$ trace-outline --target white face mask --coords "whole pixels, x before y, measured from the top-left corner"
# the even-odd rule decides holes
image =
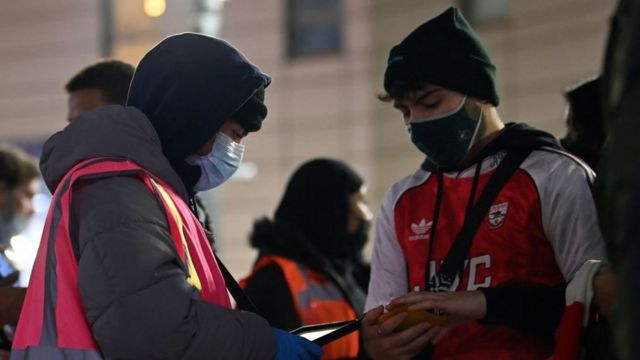
[[[211,152],[204,156],[193,155],[186,159],[187,163],[200,166],[202,173],[200,178],[194,187],[194,191],[200,192],[212,189],[220,185],[230,178],[238,169],[242,161],[245,146],[235,142],[228,136],[220,132],[216,136]]]

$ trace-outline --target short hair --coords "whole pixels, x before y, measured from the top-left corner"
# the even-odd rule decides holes
[[[0,181],[6,185],[7,189],[12,190],[29,182],[39,177],[40,175],[35,159],[19,149],[5,144],[0,144]]]
[[[129,88],[135,69],[131,64],[118,60],[105,60],[96,63],[84,68],[70,79],[65,86],[66,91],[70,94],[76,91],[88,89],[97,89],[101,91],[107,101],[112,104],[116,104],[125,105]]]

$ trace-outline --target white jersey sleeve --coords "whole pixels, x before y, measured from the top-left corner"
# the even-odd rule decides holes
[[[407,277],[406,262],[404,258],[402,250],[397,239],[394,224],[394,200],[391,192],[388,192],[381,207],[376,224],[376,234],[371,263],[371,275],[365,309],[367,311],[380,305],[386,305],[393,299],[407,292]]]
[[[540,150],[533,153],[523,164],[523,168],[533,177],[538,189],[541,205],[542,224],[545,235],[552,245],[557,263],[566,281],[571,280],[576,272],[585,261],[594,259],[599,260],[606,260],[606,247],[598,223],[597,214],[591,190],[591,180],[594,176],[593,171],[579,160],[557,150]]]
[[[418,169],[416,173],[393,185],[384,198],[376,223],[376,234],[371,263],[371,275],[365,309],[367,311],[380,305],[386,305],[393,299],[407,293],[408,283],[407,264],[401,247],[397,238],[394,217],[395,206],[399,198],[406,190],[427,180],[430,173]]]

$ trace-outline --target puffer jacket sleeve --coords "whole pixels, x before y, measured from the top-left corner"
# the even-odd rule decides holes
[[[137,177],[121,176],[79,183],[73,190],[71,237],[75,244],[79,263],[79,290],[93,334],[106,358],[127,359],[273,359],[275,355],[275,340],[272,330],[265,320],[251,313],[233,310],[197,300],[197,290],[187,283],[185,269],[178,257],[169,232],[166,217],[156,198]]]

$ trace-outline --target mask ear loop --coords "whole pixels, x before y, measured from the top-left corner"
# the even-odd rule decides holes
[[[467,151],[467,156],[471,149],[475,144],[477,141],[477,137],[480,131],[480,129],[483,123],[483,119],[484,112],[483,108],[479,105],[480,110],[479,115],[477,121],[476,129],[475,129],[468,147],[466,151]]]

